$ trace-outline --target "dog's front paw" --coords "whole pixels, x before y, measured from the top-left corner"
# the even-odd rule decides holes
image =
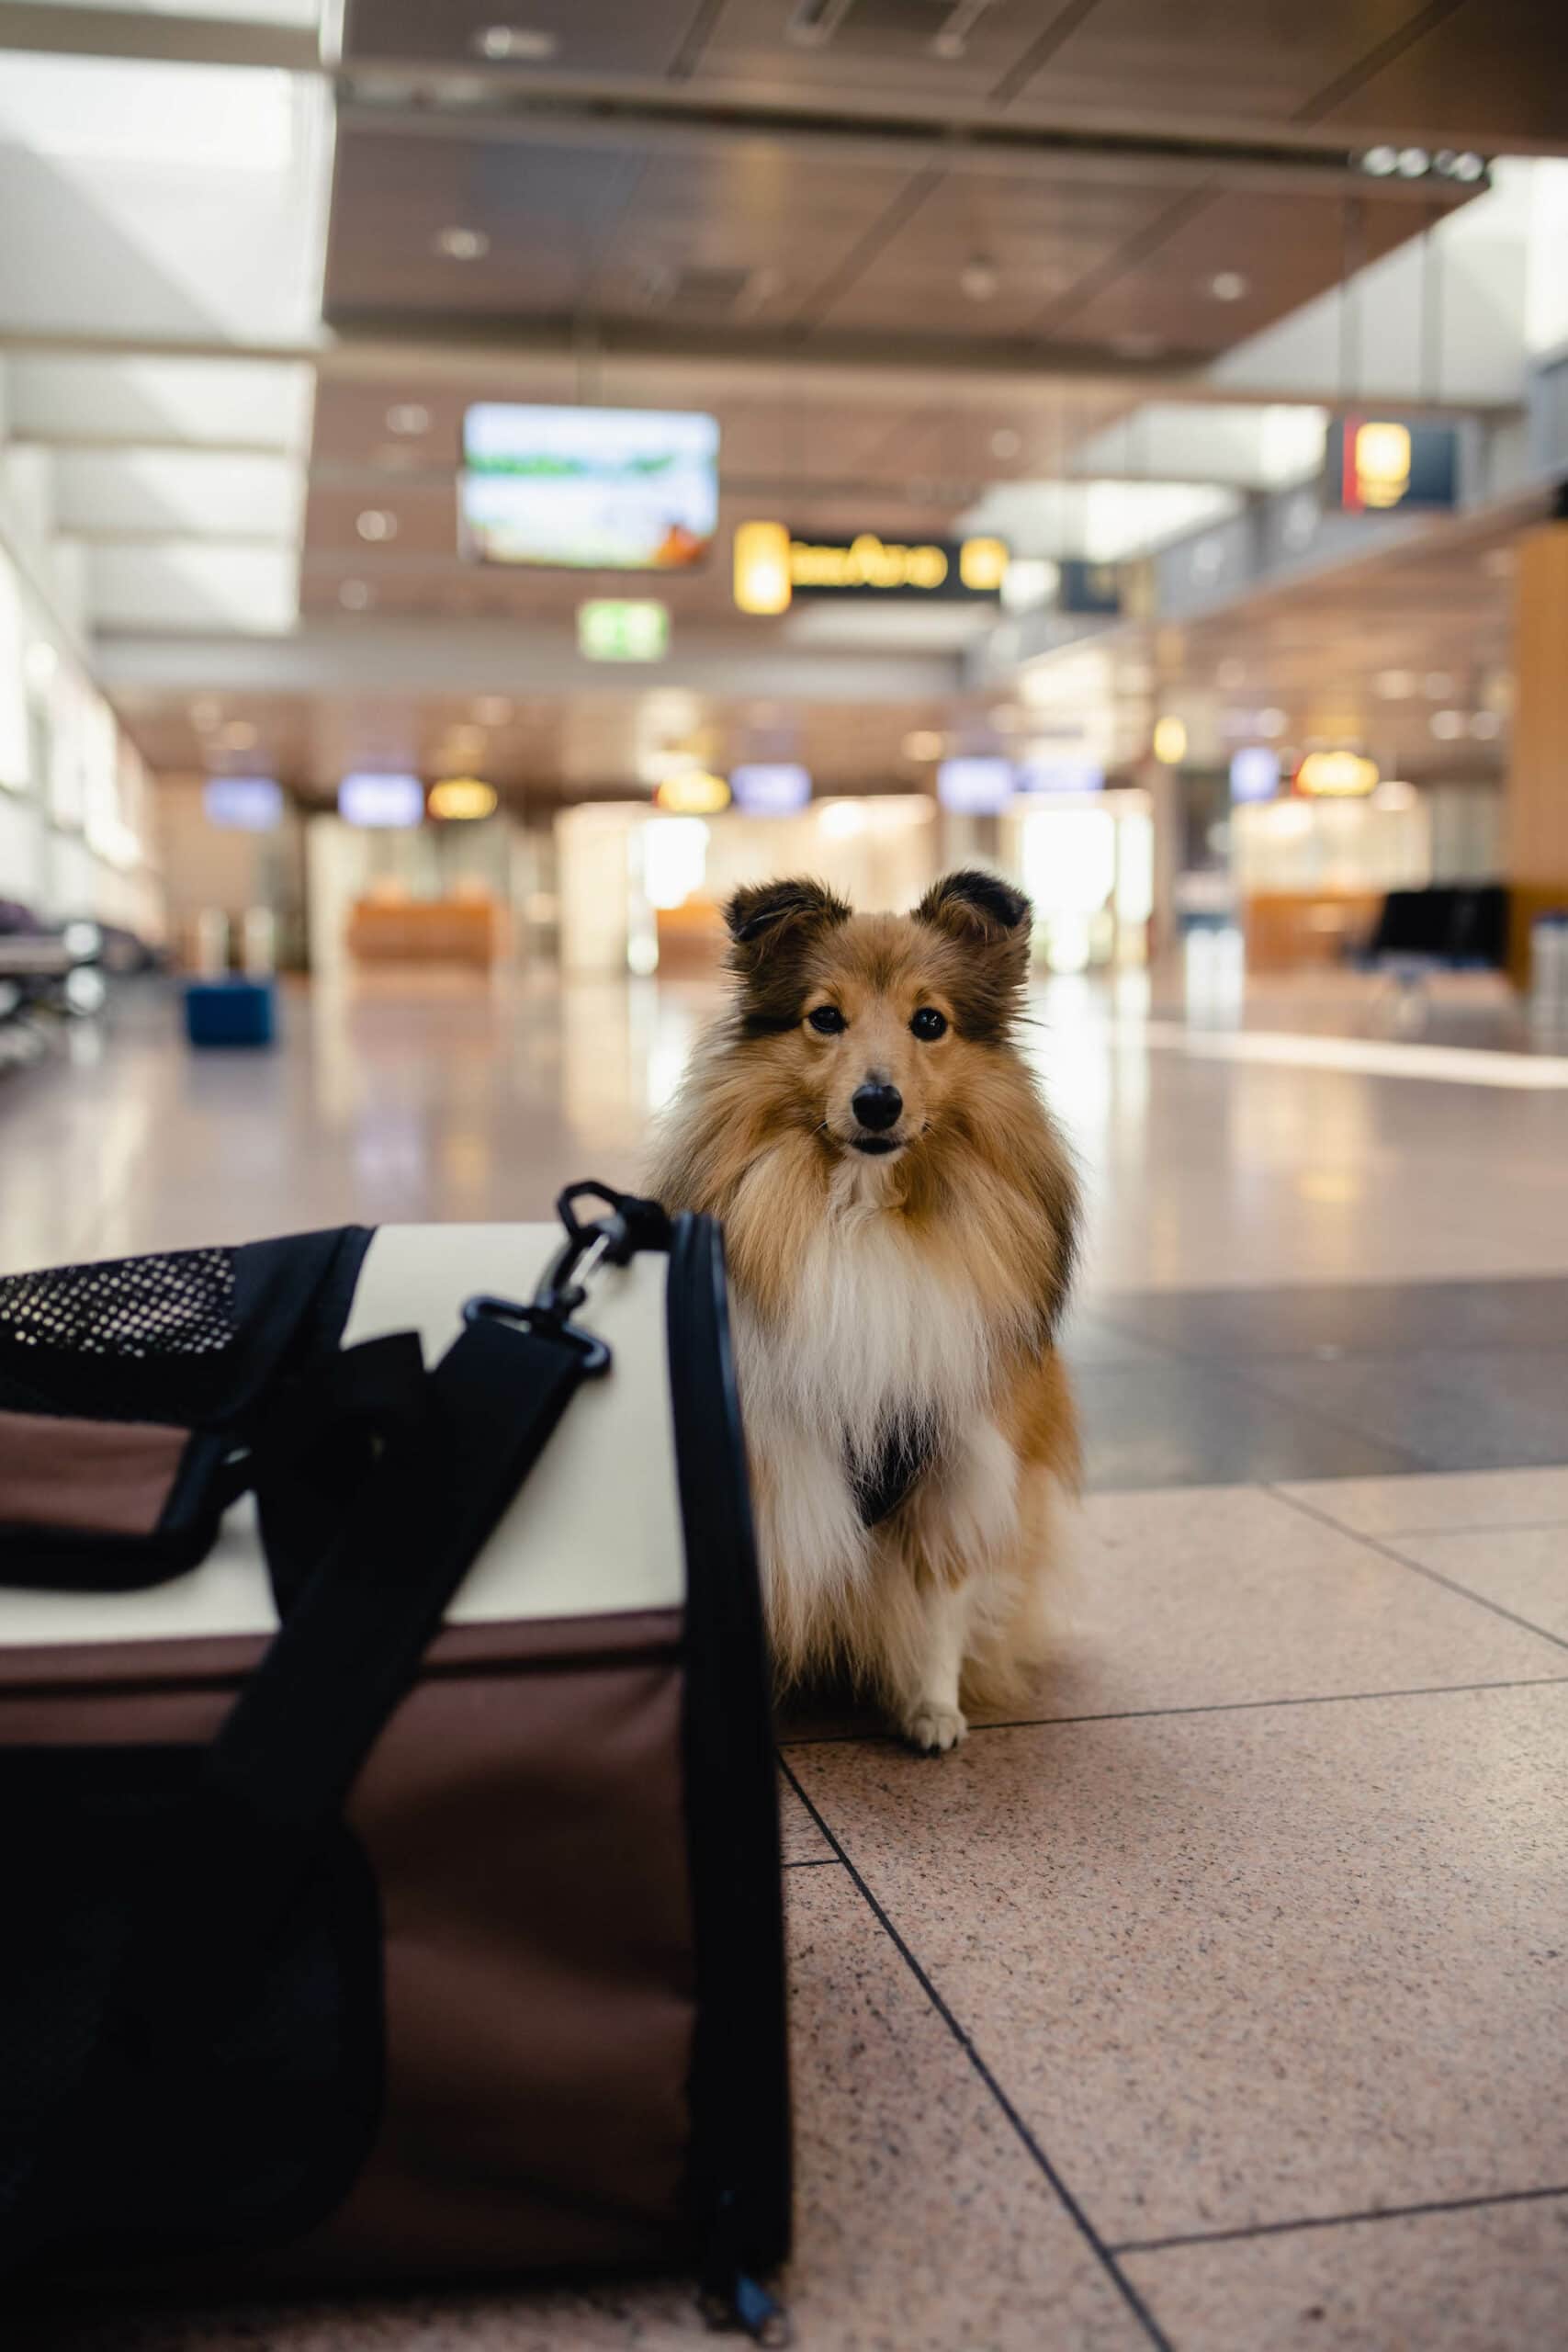
[[[934,1755],[947,1752],[962,1742],[967,1732],[966,1719],[958,1709],[935,1702],[922,1702],[906,1716],[902,1724],[904,1735],[912,1746],[924,1754]]]

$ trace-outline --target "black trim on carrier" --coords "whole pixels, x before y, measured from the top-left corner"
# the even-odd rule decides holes
[[[265,1410],[276,1383],[333,1354],[339,1343],[374,1227],[349,1226],[229,1248],[189,1250],[0,1277],[0,1407],[27,1411],[167,1423],[248,1435],[252,1413]]]
[[[689,2186],[707,2265],[704,2284],[713,2299],[754,2327],[750,2274],[768,2274],[788,2255],[791,2231],[791,2153],[781,1871],[771,1682],[739,1408],[730,1342],[721,1230],[710,1217],[683,1215],[674,1220],[666,1306],[670,1371],[687,1575],[684,1770],[697,1971],[697,2019],[691,2083],[694,2141]]]

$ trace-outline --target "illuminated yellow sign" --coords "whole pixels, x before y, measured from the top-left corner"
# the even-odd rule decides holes
[[[772,616],[786,611],[792,599],[791,545],[788,528],[779,522],[751,521],[738,526],[733,542],[733,588],[736,605],[745,613]]]
[[[980,537],[963,540],[960,548],[960,577],[964,586],[977,593],[1000,592],[1009,566],[1009,549],[1004,542],[995,537]]]
[[[491,815],[497,807],[498,796],[494,787],[476,778],[455,777],[443,779],[431,787],[427,804],[429,814],[435,819],[450,821],[482,820]]]
[[[792,540],[790,549],[792,585],[802,588],[897,590],[913,589],[930,592],[941,587],[949,574],[949,556],[940,545],[886,542],[874,533],[861,533],[848,545]]]
[[[1294,785],[1297,792],[1311,797],[1349,798],[1369,796],[1379,782],[1380,770],[1374,761],[1347,750],[1310,752],[1301,762],[1295,773]]]
[[[739,610],[773,616],[786,611],[795,594],[964,598],[998,596],[1007,573],[1010,551],[1003,540],[982,535],[961,541],[907,541],[862,531],[849,539],[829,540],[790,533],[783,524],[755,520],[737,526],[733,550],[734,597]]]
[[[1167,715],[1158,719],[1153,731],[1153,748],[1156,759],[1164,765],[1177,766],[1185,757],[1188,746],[1187,729],[1179,717]]]
[[[1384,509],[1400,503],[1410,484],[1412,455],[1411,431],[1402,424],[1391,422],[1370,422],[1359,424],[1354,433],[1353,454],[1356,490],[1360,505]]]
[[[731,802],[730,786],[722,777],[701,770],[690,770],[661,782],[654,795],[657,807],[670,815],[704,816],[718,813]]]

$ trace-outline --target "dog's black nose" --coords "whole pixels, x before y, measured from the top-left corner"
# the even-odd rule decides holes
[[[857,1089],[852,1099],[852,1109],[862,1126],[874,1132],[883,1132],[893,1127],[901,1116],[903,1108],[902,1098],[897,1087],[886,1082],[869,1082]]]

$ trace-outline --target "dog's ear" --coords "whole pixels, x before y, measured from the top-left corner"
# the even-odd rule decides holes
[[[934,928],[963,952],[962,977],[955,993],[954,1012],[960,1029],[974,1037],[993,1042],[1003,1041],[1020,1012],[1028,971],[1032,908],[1023,894],[994,874],[964,868],[941,878],[915,909],[916,919]]]
[[[928,892],[915,910],[918,918],[973,945],[1010,944],[1026,947],[1032,922],[1032,904],[1023,894],[995,875],[976,869],[961,869],[940,879]]]
[[[731,940],[728,967],[739,978],[749,1023],[755,1028],[787,1028],[798,1018],[801,952],[824,932],[848,921],[852,910],[822,884],[808,877],[795,877],[744,887],[736,892],[723,910]]]
[[[852,910],[822,884],[809,877],[795,877],[744,887],[736,892],[724,909],[725,920],[738,952],[736,961],[767,955],[787,938],[847,921]]]

